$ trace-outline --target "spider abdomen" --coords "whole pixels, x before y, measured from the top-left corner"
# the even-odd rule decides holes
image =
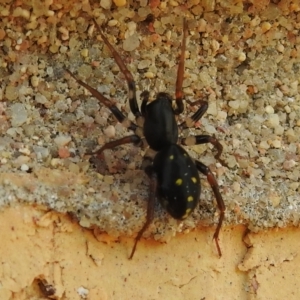
[[[158,197],[161,203],[172,217],[176,219],[184,219],[192,213],[199,201],[200,194],[201,190],[199,173],[193,161],[186,151],[181,146],[174,144],[172,144],[159,151],[156,155],[153,162],[153,171],[157,174],[158,188]]]

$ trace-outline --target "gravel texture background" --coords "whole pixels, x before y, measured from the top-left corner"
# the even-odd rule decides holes
[[[189,31],[186,54],[184,88],[185,99],[191,101],[206,99],[209,103],[208,111],[196,126],[180,133],[184,136],[206,133],[217,136],[224,148],[222,156],[228,166],[223,166],[214,159],[215,153],[210,145],[186,147],[191,156],[208,165],[215,174],[227,208],[226,224],[245,224],[254,231],[273,226],[283,227],[289,224],[298,225],[300,213],[299,189],[300,123],[299,71],[300,65],[300,6],[297,1],[187,1],[116,1],[51,1],[13,1],[5,0],[0,3],[0,206],[14,205],[15,201],[41,204],[61,212],[69,212],[85,227],[97,227],[113,236],[134,235],[144,224],[149,183],[147,177],[140,168],[145,150],[129,145],[106,151],[103,161],[98,162],[97,169],[91,166],[85,152],[93,150],[109,141],[131,133],[116,121],[108,109],[104,107],[66,73],[66,68],[111,99],[131,120],[135,120],[128,106],[128,94],[126,82],[93,24],[92,17],[101,26],[105,34],[121,55],[135,78],[139,96],[143,90],[150,90],[153,100],[157,91],[165,91],[174,96],[178,57],[180,53],[183,17],[187,18]],[[218,220],[218,212],[210,186],[203,177],[200,205],[190,217],[182,223],[173,219],[157,204],[154,221],[145,235],[152,235],[156,239],[167,240],[177,232],[186,232],[197,226],[215,224]],[[186,104],[185,111],[179,118],[179,123],[196,110],[197,106]]]

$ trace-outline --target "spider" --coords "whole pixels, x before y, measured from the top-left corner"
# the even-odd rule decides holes
[[[66,70],[78,83],[85,88],[96,98],[111,111],[118,121],[134,132],[133,134],[105,144],[99,150],[86,154],[95,155],[99,158],[104,150],[131,143],[141,147],[143,135],[150,149],[154,150],[155,155],[145,155],[143,164],[144,169],[150,180],[150,188],[147,209],[146,221],[136,237],[129,259],[133,258],[138,242],[154,218],[154,209],[157,197],[161,204],[173,218],[182,220],[188,217],[199,203],[201,188],[199,172],[206,176],[215,196],[220,213],[217,227],[213,236],[220,258],[222,254],[218,240],[219,233],[224,219],[225,205],[219,190],[218,184],[211,170],[199,160],[193,160],[181,145],[191,145],[211,143],[217,150],[216,159],[222,162],[220,158],[223,148],[219,141],[214,136],[206,135],[197,135],[179,139],[178,130],[186,129],[199,120],[207,110],[209,104],[205,101],[199,99],[200,107],[190,118],[178,125],[174,116],[180,114],[184,111],[182,86],[184,75],[184,59],[188,30],[187,21],[183,20],[183,36],[177,74],[175,98],[176,106],[172,107],[172,97],[167,93],[159,92],[154,101],[149,102],[149,91],[144,91],[141,95],[142,102],[140,110],[137,103],[135,82],[132,75],[119,54],[110,43],[94,19],[93,21],[105,44],[110,50],[114,59],[127,81],[129,92],[129,100],[130,108],[136,119],[136,123],[129,121],[123,114],[110,100],[81,80],[76,78],[71,71]]]

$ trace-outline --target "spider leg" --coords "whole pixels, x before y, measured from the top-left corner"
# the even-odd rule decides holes
[[[220,211],[219,221],[213,237],[216,243],[217,250],[220,257],[222,256],[221,250],[220,248],[218,239],[220,230],[224,219],[225,211],[225,205],[222,197],[220,193],[218,184],[214,176],[209,168],[205,165],[199,161],[196,160],[195,163],[198,170],[207,177],[207,179],[214,193],[215,197],[216,198],[218,207]]]
[[[201,119],[203,115],[204,115],[208,108],[208,103],[207,101],[199,100],[189,104],[194,105],[200,103],[200,107],[192,116],[187,118],[184,122],[179,125],[182,129],[186,129],[190,127],[196,122],[200,119]]]
[[[221,143],[213,136],[207,135],[197,135],[195,136],[190,136],[186,138],[181,139],[181,144],[183,145],[190,146],[194,145],[210,143],[211,144],[217,149],[217,154],[214,156],[222,165],[227,166],[227,165],[224,160],[223,161],[220,157],[222,153],[223,149],[223,147]]]
[[[132,259],[136,249],[137,245],[143,234],[147,229],[153,220],[154,216],[154,211],[156,200],[156,193],[158,184],[157,179],[157,175],[154,171],[153,173],[151,166],[147,167],[147,170],[145,170],[150,179],[150,188],[149,199],[147,203],[147,208],[146,221],[141,229],[138,233],[135,239],[134,245],[131,253],[128,259]]]
[[[99,150],[92,152],[88,152],[85,154],[90,155],[96,155],[99,159],[102,152],[107,149],[111,149],[121,145],[132,143],[132,144],[139,145],[141,142],[141,138],[137,135],[130,135],[114,141],[109,142],[102,146]]]
[[[176,85],[176,90],[175,94],[176,106],[177,106],[174,112],[177,115],[183,112],[184,107],[183,104],[183,94],[182,89],[184,74],[184,63],[185,59],[186,41],[188,33],[187,21],[184,18],[183,25],[183,35],[181,49],[181,53],[179,62],[178,67]]]
[[[147,103],[149,100],[149,92],[147,91],[143,91],[141,95],[139,96],[142,98],[141,111],[143,117],[145,117],[146,111],[146,107]]]
[[[126,127],[134,131],[137,129],[137,125],[127,119],[119,109],[108,99],[95,89],[88,85],[88,84],[77,78],[75,76],[72,72],[66,69],[65,71],[72,77],[76,80],[76,82],[85,88],[97,99],[111,111],[118,121],[124,125]]]
[[[135,82],[131,73],[126,66],[120,55],[110,43],[99,26],[93,18],[93,21],[99,32],[102,39],[111,52],[114,58],[114,59],[121,71],[124,75],[126,79],[128,85],[129,93],[129,100],[130,108],[132,112],[135,116],[136,118],[142,115],[141,114],[141,113],[138,106],[136,96],[136,87]]]

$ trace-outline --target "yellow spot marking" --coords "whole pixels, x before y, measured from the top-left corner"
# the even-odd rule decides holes
[[[189,196],[187,199],[188,202],[192,202],[194,200],[193,196]]]
[[[195,177],[191,177],[191,180],[194,182],[192,183],[197,183],[197,179]]]
[[[186,219],[184,218],[188,217],[189,213],[190,215],[191,210],[192,209],[188,208],[185,213],[186,214],[182,216],[182,219]]]
[[[180,186],[182,183],[182,179],[178,178],[180,179],[177,179],[175,183],[176,183],[176,185]]]
[[[168,157],[170,158],[168,159],[173,160],[174,159],[174,155],[172,155]]]

